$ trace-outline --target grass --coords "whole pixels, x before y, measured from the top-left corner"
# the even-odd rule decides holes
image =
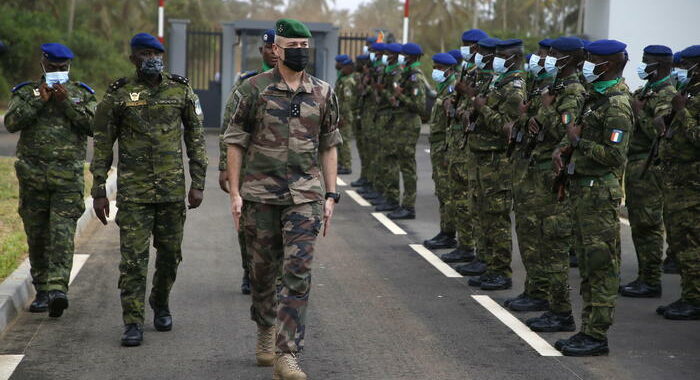
[[[19,195],[18,181],[15,174],[14,165],[15,158],[5,157],[0,157],[0,281],[4,280],[7,276],[11,274],[27,256],[28,247],[27,249],[26,237],[21,219],[17,212]],[[93,181],[86,162],[85,167],[85,194],[88,195]]]

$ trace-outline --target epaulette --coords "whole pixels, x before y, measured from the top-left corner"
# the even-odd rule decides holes
[[[32,83],[31,81],[26,81],[22,82],[13,87],[11,90],[12,93],[16,92],[16,91],[25,86]]]
[[[122,78],[121,78],[112,83],[109,87],[110,91],[115,91],[122,87],[128,82],[128,78],[124,77]]]
[[[241,73],[239,80],[245,80],[258,74],[258,72],[256,71],[249,71]]]
[[[86,84],[82,82],[78,82],[78,85],[84,88],[92,94],[95,94],[95,91],[90,87]]]
[[[171,72],[170,76],[170,79],[177,82],[187,85],[189,85],[189,79],[183,76],[177,75],[178,74],[173,74]]]

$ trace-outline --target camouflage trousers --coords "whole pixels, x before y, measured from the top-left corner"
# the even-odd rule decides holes
[[[510,212],[512,208],[512,195],[511,186],[512,176],[510,163],[503,152],[472,152],[474,159],[474,165],[470,169],[469,178],[471,182],[471,201],[472,213],[476,215],[480,230],[480,241],[479,250],[481,259],[488,265],[487,274],[494,274],[510,277],[512,273],[511,266],[511,257],[512,245]]]
[[[150,237],[153,236],[153,245],[156,250],[155,272],[153,277],[150,298],[158,307],[167,307],[169,303],[169,296],[176,277],[178,266],[182,259],[181,243],[182,243],[186,211],[184,202],[149,203],[119,202],[116,222],[120,229],[120,245],[121,255],[119,284],[124,323],[143,323],[145,310],[145,298],[149,257]]]
[[[550,310],[557,313],[571,313],[572,309],[570,301],[568,282],[569,252],[573,244],[573,226],[569,198],[560,203],[553,191],[554,175],[552,169],[551,160],[529,166],[529,160],[518,160],[514,163],[513,192],[515,217],[518,246],[526,272],[524,294],[530,297],[548,300],[550,304]]]
[[[250,256],[247,249],[246,244],[246,238],[243,229],[240,229],[237,233],[238,240],[241,257],[241,261],[242,267],[245,272],[250,272]],[[244,219],[242,215],[240,219],[240,224],[244,226]]]
[[[19,205],[18,212],[22,219],[27,237],[31,274],[36,291],[60,290],[67,292],[74,251],[74,242],[76,223],[84,211],[83,186],[83,163],[58,163],[36,162],[22,159],[15,162],[15,169],[19,184]]]
[[[598,339],[606,339],[607,332],[613,321],[614,311],[619,285],[621,251],[619,209],[623,192],[618,180],[613,174],[601,177],[586,177],[574,176],[570,181],[570,189],[576,249],[578,256],[581,279],[581,293],[583,301],[582,322],[581,332]]]
[[[274,205],[244,201],[243,213],[245,222],[244,229],[248,251],[252,254],[251,271],[252,299],[251,318],[260,326],[276,326],[277,335],[276,344],[277,352],[292,353],[300,351],[303,347],[306,323],[306,314],[311,284],[311,267],[315,242],[321,227],[323,216],[323,205],[321,201],[292,205]],[[281,266],[283,271],[281,280],[282,287],[278,296],[275,288]]]
[[[468,149],[454,151],[450,152],[448,172],[449,182],[448,186],[450,199],[448,203],[450,218],[453,222],[456,228],[458,244],[461,247],[477,247],[475,239],[476,234],[475,227],[474,218],[471,211],[470,187],[469,178],[470,159]]]
[[[394,113],[389,130],[392,137],[392,146],[388,147],[386,158],[387,173],[386,194],[387,199],[395,201],[405,208],[415,208],[417,185],[416,156],[416,146],[420,133],[421,120],[419,115],[402,112],[403,113]],[[400,195],[400,181],[402,178],[404,190],[402,200],[398,202]]]
[[[682,291],[681,296],[683,300],[696,306],[700,306],[700,223],[698,223],[698,215],[700,215],[700,163],[680,163],[665,165],[664,170],[664,186],[666,214],[667,240],[670,248],[677,256],[680,269]]]
[[[348,115],[345,115],[341,120],[339,127],[343,142],[338,148],[338,166],[343,168],[352,169],[351,145],[351,141],[353,136],[352,125],[352,114]]]
[[[358,119],[355,119],[352,124],[353,128],[353,134],[360,161],[360,178],[367,178],[368,168],[369,163],[367,154],[366,149],[366,138],[363,126],[362,125],[362,121]],[[357,118],[357,115],[353,115],[353,117]]]
[[[374,182],[374,188],[384,196],[389,201],[396,203],[399,201],[398,196],[394,199],[390,198],[389,189],[391,186],[392,176],[389,157],[396,148],[396,136],[392,134],[394,121],[392,109],[382,109],[377,112],[375,128],[376,132],[374,138],[378,141],[375,143],[377,149],[374,164],[376,172],[376,177]]]
[[[663,202],[663,196],[661,173],[657,168],[650,168],[644,178],[640,178],[646,159],[636,159],[628,162],[625,177],[626,206],[629,214],[629,219],[634,245],[638,260],[638,279],[650,285],[661,285],[661,267],[663,252],[664,233]]]
[[[374,107],[366,107],[363,111],[361,119],[363,142],[365,148],[367,165],[366,177],[374,186],[377,179],[377,158],[379,151],[379,136],[376,131],[376,116]]]
[[[450,215],[449,176],[449,160],[445,151],[438,151],[432,144],[430,155],[432,167],[432,177],[435,187],[435,193],[438,199],[439,204],[440,224],[440,231],[448,233],[456,233],[456,227]]]

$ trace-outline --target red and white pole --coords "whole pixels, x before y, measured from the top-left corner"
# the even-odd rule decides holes
[[[164,43],[164,5],[165,1],[163,0],[158,0],[158,34],[157,36],[161,43]]]
[[[404,4],[404,8],[403,29],[403,42],[404,44],[408,42],[409,22],[409,0],[405,0]]]

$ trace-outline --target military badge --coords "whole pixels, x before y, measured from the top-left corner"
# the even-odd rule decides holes
[[[613,143],[619,143],[622,141],[624,132],[622,130],[614,129],[613,129],[610,137],[610,141]]]
[[[33,92],[34,96],[38,96],[36,97],[40,96],[40,91],[37,89],[33,89]]]
[[[562,124],[567,125],[569,125],[573,120],[572,114],[570,112],[566,112],[562,114],[561,113],[561,118]]]
[[[134,92],[129,94],[130,96],[131,101],[135,102],[139,100],[140,96],[140,93]]]

